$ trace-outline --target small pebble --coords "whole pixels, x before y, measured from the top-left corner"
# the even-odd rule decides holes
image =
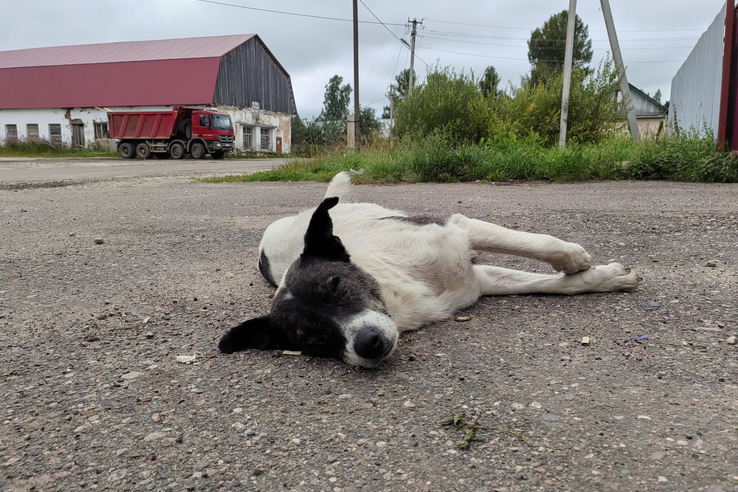
[[[726,340],[727,344],[732,345],[736,345],[736,338],[735,336],[731,336]]]
[[[101,238],[95,238],[94,241],[95,244],[103,244],[104,242],[105,241]]]

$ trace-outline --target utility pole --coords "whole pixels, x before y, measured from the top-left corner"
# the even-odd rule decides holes
[[[412,91],[414,79],[414,67],[415,51],[416,41],[417,23],[417,19],[413,19],[412,23],[411,40],[411,56],[409,77],[408,90],[410,92]]]
[[[390,140],[390,148],[393,149],[393,140],[394,118],[394,86],[392,83],[390,86],[390,126],[389,124],[390,132],[389,136]]]
[[[560,130],[559,147],[564,148],[566,143],[568,119],[568,111],[573,60],[574,37],[576,24],[576,4],[577,0],[569,0],[568,20],[566,38],[563,87],[562,94],[562,103],[560,125]]]
[[[358,148],[360,140],[360,121],[359,76],[359,51],[358,28],[358,5],[357,0],[353,0],[353,28],[354,50],[354,119],[355,141],[355,147]]]
[[[610,43],[614,61],[621,78],[620,85],[622,96],[630,105],[630,90],[615,28],[610,7],[609,0],[601,0],[601,5]],[[641,138],[636,116],[635,108],[631,105],[628,111],[628,122],[631,133],[635,142],[640,142]]]

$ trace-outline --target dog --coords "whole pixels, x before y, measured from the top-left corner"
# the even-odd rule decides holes
[[[616,263],[593,266],[591,257],[581,246],[546,235],[515,231],[457,214],[445,220],[414,216],[366,203],[354,204],[344,202],[351,188],[350,174],[338,173],[330,183],[323,201],[318,207],[274,222],[266,230],[259,246],[259,269],[266,280],[276,287],[270,314],[247,321],[231,329],[219,342],[219,350],[225,354],[250,349],[299,351],[306,355],[337,358],[357,367],[373,368],[390,355],[397,345],[399,334],[449,317],[459,310],[474,304],[481,296],[521,294],[573,294],[635,290],[641,280],[635,271]],[[478,251],[516,255],[549,263],[560,274],[538,274],[472,263]]]

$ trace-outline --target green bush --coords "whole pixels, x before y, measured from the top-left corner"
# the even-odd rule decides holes
[[[626,107],[624,102],[618,103],[615,99],[615,91],[618,85],[617,74],[609,61],[604,61],[595,72],[590,72],[576,68],[572,73],[567,126],[567,142],[576,143],[598,143],[615,135],[626,116]],[[511,87],[506,97],[499,98],[498,119],[490,121],[493,128],[502,122],[503,128],[511,130],[521,137],[535,132],[546,146],[555,146],[559,140],[563,82],[563,73],[558,73],[553,76],[542,80],[537,85],[525,80],[519,87]]]
[[[458,73],[447,67],[442,69],[435,67],[428,74],[425,82],[411,91],[396,107],[396,132],[398,136],[425,137],[438,132],[455,142],[477,142],[487,135],[491,114],[489,105],[478,88],[478,82],[472,74]]]

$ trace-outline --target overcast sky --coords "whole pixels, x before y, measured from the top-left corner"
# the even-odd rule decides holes
[[[320,113],[325,86],[332,75],[338,74],[353,85],[353,56],[352,23],[314,18],[305,15],[351,20],[352,0],[270,0],[213,0],[221,3],[301,14],[293,15],[265,12],[192,0],[0,0],[2,27],[0,31],[0,51],[37,47],[234,34],[258,34],[291,76],[298,111],[303,119]],[[388,101],[384,96],[395,75],[409,66],[409,52],[395,37],[410,40],[407,19],[417,18],[422,24],[418,39],[416,70],[423,80],[427,65],[452,66],[458,71],[471,69],[479,77],[488,65],[494,65],[504,82],[519,83],[520,76],[529,72],[526,41],[532,31],[552,15],[568,8],[568,0],[503,0],[492,1],[364,0],[359,2],[360,21],[377,22],[369,9],[385,24],[360,24],[360,103],[374,106],[379,114]],[[630,83],[653,95],[659,88],[667,100],[672,78],[699,38],[721,9],[725,0],[610,0]],[[577,13],[588,26],[594,49],[593,65],[610,52],[599,0],[578,0]]]

